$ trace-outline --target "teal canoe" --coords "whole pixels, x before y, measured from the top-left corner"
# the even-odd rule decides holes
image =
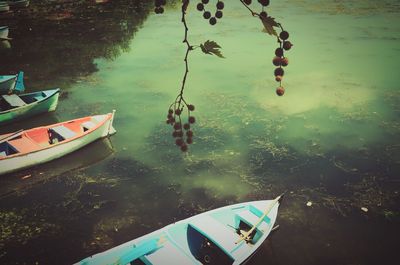
[[[18,94],[23,92],[25,89],[23,80],[24,78],[24,73],[25,72],[21,71],[18,74],[14,75],[0,75],[0,95],[3,94],[10,94],[14,93]]]
[[[223,207],[202,213],[167,226],[151,233],[82,260],[74,265],[124,265],[129,264],[133,265],[144,264],[162,265],[167,264],[214,264],[223,265],[228,264],[233,265],[244,264],[248,262],[268,236],[272,230],[277,216],[279,206],[284,195],[280,195],[273,200],[252,201]]]
[[[57,89],[48,90],[25,94],[18,95],[14,94],[8,95],[0,95],[0,124],[4,124],[6,123],[23,119],[42,113],[53,111],[55,110],[57,106],[60,89],[56,88]]]

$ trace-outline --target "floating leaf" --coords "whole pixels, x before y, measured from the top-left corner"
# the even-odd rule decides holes
[[[221,48],[217,43],[213,41],[207,40],[204,44],[200,44],[200,47],[202,51],[206,54],[210,54],[211,55],[213,54],[221,58],[225,58],[222,54],[220,50],[219,49]]]
[[[264,26],[265,30],[268,34],[278,36],[278,35],[274,28],[272,27],[279,27],[278,23],[277,23],[273,17],[267,16],[269,17],[260,16],[260,18]]]

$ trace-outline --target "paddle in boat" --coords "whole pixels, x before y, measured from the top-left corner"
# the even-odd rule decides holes
[[[116,132],[112,125],[115,111],[104,115],[90,116],[47,126],[34,128],[27,130],[23,130],[4,135],[0,135],[0,175],[12,172],[50,161],[63,156],[77,150],[94,141],[113,134]]]
[[[9,40],[8,36],[9,32],[9,27],[7,26],[0,26],[0,41],[5,40]]]
[[[0,95],[5,94],[10,94],[14,93],[18,94],[23,92],[25,89],[23,80],[24,76],[24,72],[20,71],[18,74],[14,75],[0,75]]]
[[[158,264],[162,265],[169,264],[179,265],[194,264],[215,264],[219,265],[232,264],[245,264],[259,248],[270,233],[276,220],[278,211],[283,195],[281,195],[273,200],[253,201],[228,206],[205,212],[175,223],[106,251],[84,259],[74,265],[123,265]]]
[[[60,89],[55,89],[25,94],[18,95],[14,94],[8,95],[0,95],[0,125],[13,121],[15,121],[23,119],[42,113],[54,111],[56,109],[60,92]]]

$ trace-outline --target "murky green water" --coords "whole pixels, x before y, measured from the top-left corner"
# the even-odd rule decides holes
[[[224,17],[215,27],[210,27],[193,7],[189,14],[190,41],[194,44],[210,39],[220,43],[225,59],[204,55],[197,51],[190,54],[190,71],[184,98],[196,106],[195,138],[188,154],[182,154],[174,145],[171,128],[165,125],[164,116],[179,91],[184,70],[183,60],[185,48],[179,8],[169,7],[161,17],[148,12],[152,3],[116,1],[101,7],[77,8],[68,4],[48,10],[38,4],[31,6],[45,15],[31,18],[24,13],[19,17],[0,19],[0,24],[10,24],[11,49],[0,49],[0,73],[22,69],[26,71],[28,89],[32,91],[59,86],[63,92],[57,111],[23,122],[1,127],[0,133],[43,125],[84,116],[117,110],[114,126],[118,133],[109,140],[100,141],[57,161],[2,177],[0,181],[0,264],[68,264],[197,213],[231,203],[256,199],[269,199],[287,190],[287,197],[279,212],[280,229],[272,236],[253,259],[251,264],[393,264],[396,259],[400,219],[399,131],[400,7],[397,1],[273,1],[269,13],[280,21],[290,33],[294,48],[288,54],[290,62],[285,75],[285,97],[276,97],[271,60],[277,43],[261,31],[261,24],[238,3],[227,1]],[[360,207],[369,208],[366,214]]]

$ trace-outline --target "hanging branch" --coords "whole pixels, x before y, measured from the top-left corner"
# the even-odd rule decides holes
[[[190,0],[182,0],[182,17],[181,21],[184,26],[184,38],[183,43],[185,43],[187,47],[184,60],[185,66],[185,70],[183,78],[180,92],[173,103],[170,106],[168,110],[167,120],[166,123],[172,125],[174,130],[172,134],[175,139],[176,145],[184,152],[188,150],[188,145],[193,143],[193,132],[191,129],[191,125],[195,123],[195,117],[190,115],[192,110],[194,112],[195,106],[186,102],[183,96],[187,78],[189,71],[189,65],[188,60],[189,54],[194,48],[190,43],[188,39],[188,32],[189,30],[186,21],[186,11]],[[187,109],[187,122],[183,124],[181,119],[183,119],[182,114],[185,108]]]
[[[188,39],[188,33],[189,29],[186,20],[186,13],[190,0],[182,0],[182,9],[181,7],[182,16],[181,21],[184,27],[184,37],[183,41],[186,45],[186,51],[184,59],[185,66],[185,70],[180,91],[175,100],[169,107],[167,117],[166,123],[171,125],[174,130],[172,135],[175,139],[176,145],[184,152],[188,150],[188,145],[193,143],[193,132],[190,127],[195,123],[195,117],[191,116],[191,112],[195,110],[195,106],[187,103],[184,97],[184,92],[189,71],[189,63],[188,61],[190,52],[197,48],[201,48],[202,52],[209,55],[215,55],[221,58],[224,58],[220,50],[221,47],[214,41],[208,40],[201,44],[195,46],[191,45]],[[252,16],[260,19],[264,27],[264,31],[270,35],[276,36],[279,46],[275,51],[275,56],[272,61],[277,68],[274,70],[275,80],[279,82],[279,86],[276,90],[277,95],[282,96],[285,91],[282,85],[282,80],[284,73],[283,67],[288,66],[288,58],[284,56],[284,52],[290,50],[293,45],[288,41],[289,33],[285,31],[280,23],[276,22],[274,18],[268,15],[265,9],[269,4],[270,0],[257,0],[262,7],[261,12],[256,12],[250,6],[253,0],[239,0],[249,11]],[[217,0],[216,5],[216,10],[213,16],[208,8],[209,0],[201,0],[196,7],[198,11],[203,12],[203,18],[207,20],[211,26],[216,25],[217,21],[223,17],[223,10],[225,6],[224,1]],[[160,14],[164,13],[164,7],[166,4],[166,0],[155,0],[155,13]],[[187,112],[187,122],[183,124],[183,118],[182,114],[186,108]],[[280,30],[279,35],[276,31],[275,28]]]

